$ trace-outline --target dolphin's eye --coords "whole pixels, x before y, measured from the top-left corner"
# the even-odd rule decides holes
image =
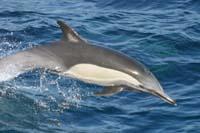
[[[145,69],[145,71],[146,75],[150,76],[151,74],[151,72],[147,69]]]

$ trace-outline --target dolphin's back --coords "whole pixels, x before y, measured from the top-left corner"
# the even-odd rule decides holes
[[[140,63],[136,60],[132,59],[129,57],[123,54],[108,48],[103,47],[103,46],[89,44],[87,41],[87,44],[83,42],[77,44],[72,42],[58,41],[45,46],[39,47],[38,49],[32,50],[30,51],[38,55],[45,57],[46,55],[49,60],[56,60],[58,64],[62,65],[67,69],[68,69],[75,65],[80,64],[94,64],[103,67],[116,70],[122,71],[131,75],[133,74],[132,72],[133,70],[138,71],[141,73],[147,73],[148,71],[145,66]]]

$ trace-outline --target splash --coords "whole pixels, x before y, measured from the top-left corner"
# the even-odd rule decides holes
[[[81,102],[82,95],[83,96],[80,90],[81,86],[76,81],[69,79],[67,79],[58,75],[53,75],[48,72],[48,70],[43,70],[45,71],[40,71],[40,77],[39,92],[46,94],[46,98],[38,101],[39,105],[46,107],[51,110],[54,111],[62,111],[66,109],[68,109],[73,106],[74,107],[79,107],[79,103]]]
[[[1,87],[0,92],[0,97],[6,97],[11,94],[14,96],[14,95],[19,94],[19,93],[28,98],[34,100],[34,102],[37,107],[38,108],[47,110],[52,111],[62,112],[63,110],[68,109],[71,107],[75,107],[78,108],[81,101],[83,95],[82,94],[80,90],[80,85],[75,81],[56,75],[54,75],[50,73],[46,70],[45,71],[39,70],[34,70],[36,71],[29,72],[23,75],[21,75],[13,80],[6,82],[2,83],[0,87]],[[38,76],[40,76],[38,78],[34,78]],[[29,78],[25,77],[28,76]]]
[[[20,74],[20,72],[15,68],[18,67],[10,63],[9,65],[5,63],[2,66],[2,63],[0,64],[3,69],[0,69],[0,97],[9,97],[7,96],[15,97],[15,95],[20,94],[21,94],[26,97],[33,100],[36,106],[42,109],[44,109],[52,111],[58,111],[62,112],[63,110],[68,109],[71,107],[79,107],[79,102],[80,104],[81,100],[82,95],[80,91],[80,85],[76,81],[69,79],[67,79],[58,75],[51,74],[48,70],[41,70],[39,69],[24,73],[26,74]],[[12,31],[11,33],[7,33],[3,35],[4,36],[0,38],[0,57],[4,57],[10,55],[19,51],[22,49],[26,49],[22,44],[22,42],[13,37],[16,36]],[[35,44],[30,43],[29,42],[27,47],[33,47]],[[16,77],[15,80],[11,78]],[[3,59],[0,60],[3,62]]]

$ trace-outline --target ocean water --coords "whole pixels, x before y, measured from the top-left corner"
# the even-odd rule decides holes
[[[28,0],[24,1],[20,0],[0,0],[0,56],[3,57],[34,46],[46,44],[61,37],[61,32],[55,20],[64,20],[82,36],[90,42],[99,45],[112,48],[140,61],[148,67],[156,76],[159,80],[167,94],[177,101],[177,106],[170,105],[151,95],[134,92],[136,93],[123,92],[110,97],[97,97],[93,96],[93,92],[100,90],[102,87],[84,83],[80,81],[56,75],[44,70],[37,69],[23,74],[12,80],[0,83],[0,132],[33,133],[67,133],[122,133],[145,132],[159,133],[190,132],[200,132],[200,6],[200,1],[194,0],[170,0],[166,1],[160,0],[100,0],[76,0],[72,1],[62,0],[50,0],[46,1],[38,0]]]

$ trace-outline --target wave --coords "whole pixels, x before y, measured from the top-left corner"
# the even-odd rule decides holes
[[[33,15],[47,15],[45,13],[41,13],[32,11],[2,11],[4,12],[0,12],[0,16],[3,17],[21,17]]]
[[[171,0],[166,1],[160,0],[153,0],[155,1],[147,0],[113,0],[105,1],[107,0],[103,0],[101,1],[95,1],[97,7],[106,8],[123,9],[129,9],[136,10],[134,9],[145,10],[159,10],[176,9],[186,9],[195,11],[199,11],[198,5],[200,4],[199,1],[191,0],[186,0],[188,1],[181,0],[177,1]]]
[[[173,6],[180,6],[180,3],[179,3],[175,1],[170,0],[168,1],[157,0],[153,1],[149,0],[122,0],[124,1],[116,0],[111,0],[109,1],[104,0],[97,2],[97,5],[101,7],[110,7],[118,9],[141,9],[139,10],[144,9],[142,10],[149,9],[167,9],[172,7]]]

